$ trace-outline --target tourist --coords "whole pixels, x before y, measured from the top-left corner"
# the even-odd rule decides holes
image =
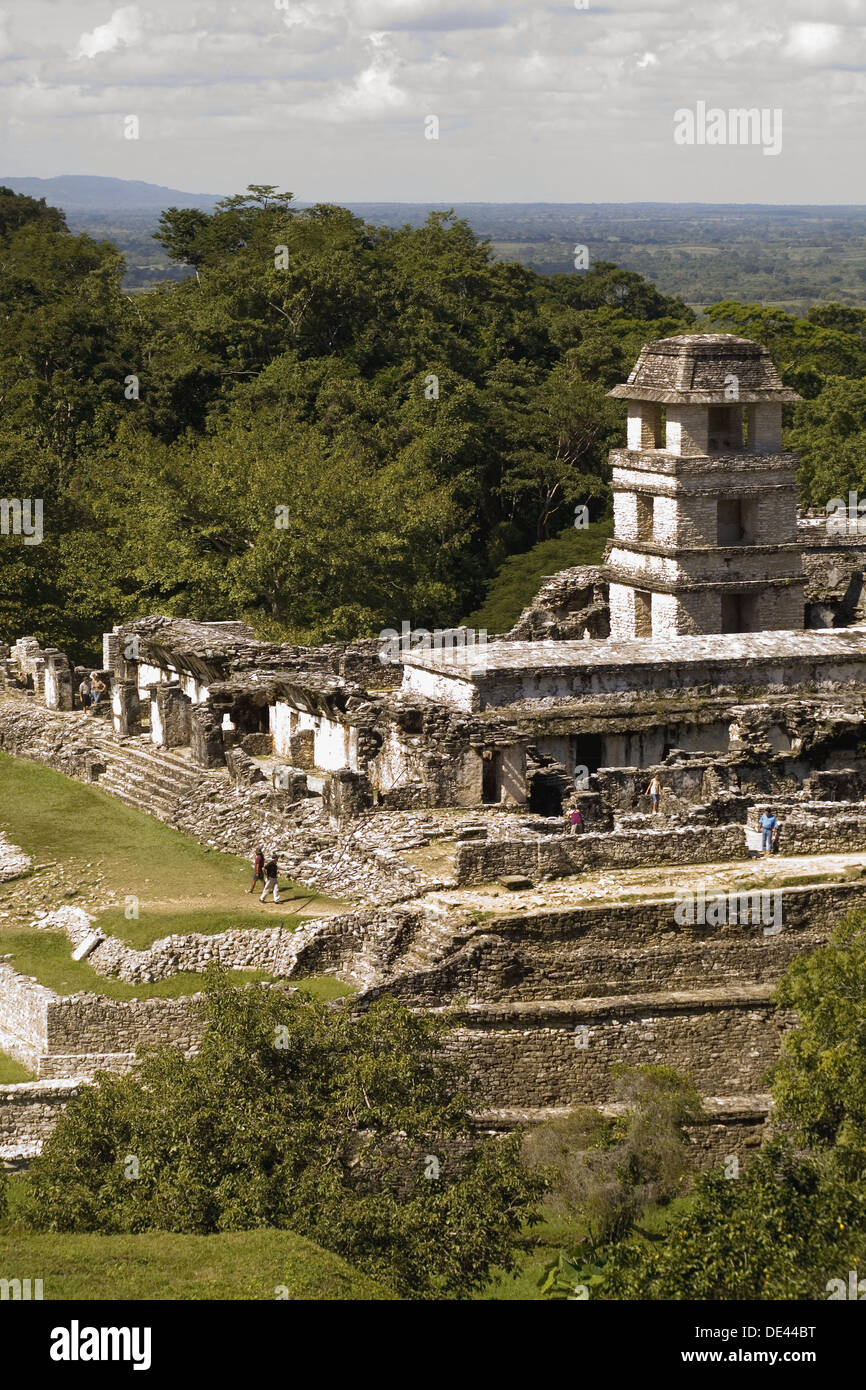
[[[85,716],[89,715],[89,710],[91,699],[91,683],[89,678],[85,675],[81,681],[78,688],[79,696]]]
[[[652,813],[655,814],[659,811],[659,803],[661,792],[661,785],[658,777],[654,775],[644,794],[649,796],[651,801]]]
[[[248,894],[254,892],[257,882],[261,881],[264,889],[265,887],[264,866],[265,862],[263,852],[260,848],[256,851],[253,862],[253,877],[251,887],[246,890]]]
[[[260,898],[261,903],[265,901],[268,892],[272,890],[274,903],[279,903],[278,868],[276,861],[272,858],[264,867],[264,871],[266,878],[265,886]]]
[[[98,672],[93,671],[90,678],[91,692],[91,707],[96,708],[100,703],[107,690],[105,683],[101,679]]]
[[[761,850],[764,855],[772,854],[774,836],[774,832],[777,828],[778,822],[776,817],[768,807],[760,817],[759,824],[761,831]]]
[[[569,833],[573,835],[583,832],[584,824],[582,815],[579,809],[573,808],[569,815],[570,828]]]

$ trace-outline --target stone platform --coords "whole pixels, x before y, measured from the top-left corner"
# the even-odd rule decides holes
[[[743,699],[774,693],[791,697],[818,691],[837,692],[842,688],[859,689],[866,681],[866,628],[679,636],[663,640],[496,641],[483,648],[404,652],[404,690],[471,712],[532,702],[592,699],[608,696],[707,694],[729,693]]]

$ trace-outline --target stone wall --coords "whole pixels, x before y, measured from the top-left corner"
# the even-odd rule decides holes
[[[546,876],[566,876],[599,867],[632,867],[651,864],[691,864],[741,860],[748,857],[742,827],[738,825],[724,825],[597,833],[492,842],[458,842],[455,857],[455,875],[460,885],[484,883],[512,874],[528,875],[534,879]]]
[[[5,960],[0,959],[0,1048],[29,1069],[36,1071],[40,1055],[46,1049],[48,1009],[57,996],[33,979],[21,975]]]
[[[38,1079],[91,1076],[98,1068],[128,1070],[138,1047],[172,1042],[188,1052],[196,1047],[202,1032],[198,1008],[199,996],[117,1002],[98,995],[82,994],[60,997],[31,978],[20,975],[6,962],[0,962],[0,1048],[35,1072]]]
[[[81,1083],[75,1080],[29,1082],[0,1086],[0,1166],[13,1166],[36,1156],[55,1125],[64,1106],[79,1091]]]
[[[450,1047],[466,1060],[489,1105],[564,1106],[608,1101],[615,1095],[611,1068],[614,1063],[667,1065],[690,1074],[701,1094],[748,1094],[763,1090],[767,1070],[778,1054],[781,1035],[795,1020],[772,1006],[767,985],[734,990],[621,997],[593,1000],[475,1004],[457,1012]]]

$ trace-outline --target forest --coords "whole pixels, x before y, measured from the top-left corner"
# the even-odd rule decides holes
[[[595,261],[587,272],[547,274],[497,256],[464,219],[434,210],[421,225],[377,226],[338,205],[297,208],[291,194],[255,184],[212,210],[168,207],[160,218],[157,245],[186,276],[134,294],[123,288],[125,260],[113,242],[69,231],[62,211],[0,187],[0,379],[3,498],[42,500],[44,539],[0,535],[0,639],[28,634],[80,656],[98,650],[99,634],[111,624],[149,611],[201,618],[242,617],[264,638],[315,642],[375,634],[384,627],[451,625],[478,608],[505,563],[569,533],[579,503],[596,522],[609,514],[608,449],[624,439],[624,407],[605,393],[626,376],[645,341],[683,331],[731,331],[766,343],[783,377],[805,399],[788,414],[786,445],[800,451],[802,501],[818,506],[861,485],[866,425],[866,309],[828,301],[797,316],[771,306],[721,299],[698,316],[686,302],[611,261]]]

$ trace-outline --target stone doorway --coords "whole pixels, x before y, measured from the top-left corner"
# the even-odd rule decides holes
[[[502,753],[496,750],[485,750],[482,757],[482,803],[487,804],[500,804],[502,791]]]
[[[755,600],[753,596],[734,594],[721,594],[721,632],[730,634],[735,633],[747,633],[755,630]]]

